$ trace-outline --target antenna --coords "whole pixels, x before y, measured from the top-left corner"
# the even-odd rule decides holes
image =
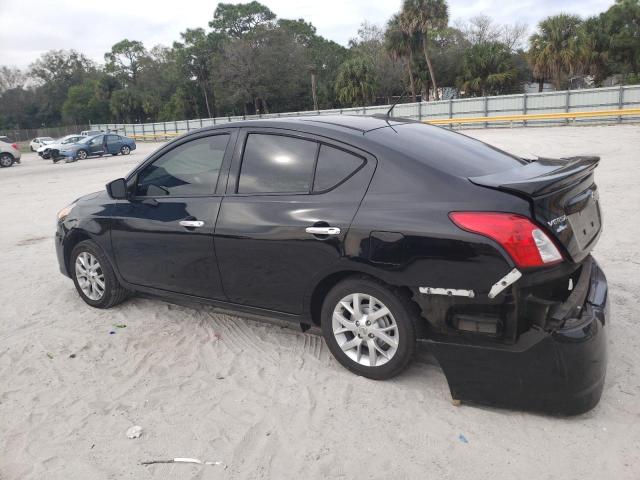
[[[407,92],[406,89],[399,97],[391,106],[387,112],[385,116],[386,118],[390,118],[391,114],[391,113],[397,104],[406,96]]]

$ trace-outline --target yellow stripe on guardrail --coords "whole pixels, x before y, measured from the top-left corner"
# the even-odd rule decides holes
[[[526,114],[497,116],[479,117],[465,117],[445,119],[426,120],[422,122],[434,125],[451,124],[476,123],[503,122],[528,121],[545,120],[586,118],[601,117],[640,116],[640,109],[617,109],[615,110],[589,111],[583,112],[567,112],[539,114]]]
[[[144,141],[148,140],[152,141],[159,140],[167,140],[168,138],[172,138],[181,135],[181,133],[173,132],[166,132],[168,133],[146,134],[135,134],[127,135],[127,137],[137,140]]]

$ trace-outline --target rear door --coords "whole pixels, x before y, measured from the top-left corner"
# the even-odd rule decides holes
[[[225,300],[216,261],[213,238],[214,228],[222,199],[222,193],[216,188],[222,174],[222,185],[226,177],[223,173],[231,158],[231,148],[227,154],[227,146],[233,143],[233,131],[217,131],[186,138],[141,168],[131,180],[133,195],[130,201],[116,203],[118,211],[112,226],[111,237],[117,266],[122,276],[128,283],[211,299]]]
[[[215,231],[215,245],[225,293],[230,301],[240,304],[294,314],[302,313],[304,294],[317,276],[335,266],[344,251],[343,242],[375,169],[375,158],[350,146],[330,142],[309,135],[275,129],[246,129],[239,138],[227,187],[227,195],[222,203]]]

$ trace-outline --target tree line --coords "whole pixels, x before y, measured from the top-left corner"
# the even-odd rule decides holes
[[[5,66],[0,67],[0,128],[34,128],[67,124],[162,121],[180,119],[386,104],[404,93],[411,99],[439,99],[444,91],[465,97],[519,93],[527,81],[549,82],[561,90],[577,77],[590,76],[597,87],[614,73],[622,84],[640,82],[640,0],[618,0],[606,11],[586,19],[562,13],[542,20],[528,39],[526,25],[499,25],[487,16],[478,16],[468,21],[451,24],[446,0],[404,0],[400,9],[383,28],[365,22],[346,48],[317,34],[316,27],[303,19],[279,19],[269,8],[256,1],[245,4],[219,3],[207,28],[186,29],[172,45],[148,48],[138,40],[123,39],[104,54],[104,64],[98,64],[75,50],[48,50],[25,71]]]

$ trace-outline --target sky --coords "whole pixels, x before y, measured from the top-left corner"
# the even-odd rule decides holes
[[[75,49],[102,64],[104,54],[114,44],[124,38],[141,41],[149,48],[159,44],[170,46],[186,28],[207,27],[218,2],[209,0],[0,0],[0,64],[25,68],[44,52],[51,49]],[[315,25],[319,34],[346,46],[350,38],[356,36],[359,25],[365,20],[382,26],[400,7],[402,0],[260,0],[280,18],[303,18]],[[532,31],[540,20],[550,15],[565,12],[585,17],[605,11],[614,0],[448,0],[451,23],[481,14],[489,15],[499,23],[526,23]],[[236,0],[227,0],[228,3],[241,3]]]

